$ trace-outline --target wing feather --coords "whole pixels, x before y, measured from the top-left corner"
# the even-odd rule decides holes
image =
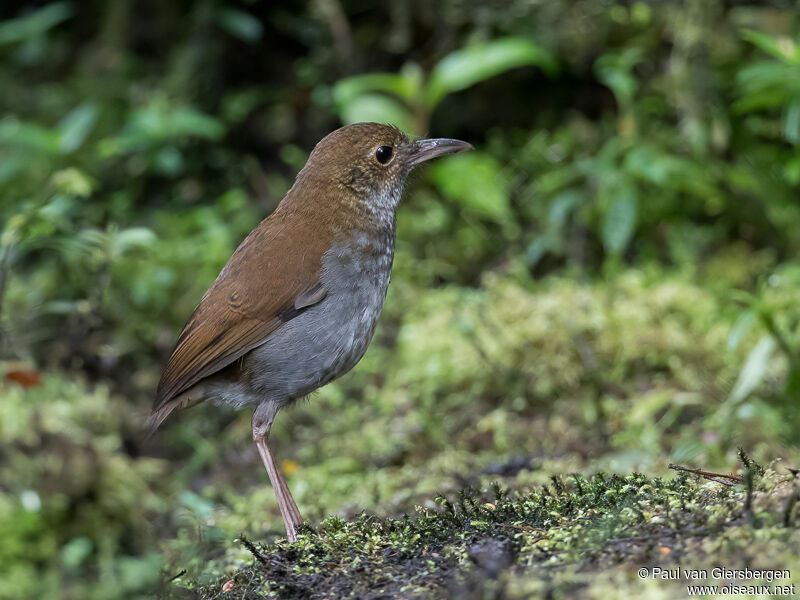
[[[168,402],[206,377],[221,370],[263,343],[280,326],[310,306],[322,301],[327,293],[320,280],[322,254],[326,246],[326,236],[291,235],[292,227],[287,227],[295,216],[279,208],[273,215],[261,222],[238,248],[205,295],[182,331],[160,380],[153,409],[154,413],[165,406]],[[290,261],[289,257],[300,257],[299,262]]]

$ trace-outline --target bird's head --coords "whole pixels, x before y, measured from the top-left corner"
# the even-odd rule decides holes
[[[349,125],[333,131],[319,142],[312,152],[301,175],[335,184],[351,190],[362,201],[373,202],[395,208],[402,192],[408,174],[420,163],[441,156],[473,149],[471,144],[459,140],[442,138],[413,140],[394,126],[368,122]]]

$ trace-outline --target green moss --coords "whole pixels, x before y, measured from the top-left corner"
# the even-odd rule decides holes
[[[236,598],[296,598],[461,597],[468,589],[473,597],[486,597],[502,589],[513,597],[546,590],[558,597],[569,597],[584,587],[588,575],[603,578],[605,570],[614,565],[632,573],[635,566],[689,564],[702,568],[713,563],[731,567],[752,565],[754,543],[760,548],[759,565],[783,569],[781,560],[800,550],[800,531],[795,520],[785,527],[782,509],[794,481],[769,469],[756,488],[759,523],[754,525],[746,508],[748,492],[744,486],[730,487],[697,479],[684,473],[672,478],[653,478],[639,474],[554,477],[550,484],[528,492],[507,492],[496,485],[488,490],[464,489],[452,498],[438,497],[436,509],[419,509],[412,515],[390,520],[363,513],[349,522],[332,516],[315,527],[304,526],[296,543],[248,544],[253,557],[249,563],[203,587],[184,582],[201,598],[217,597],[224,583],[231,579]],[[630,594],[648,583],[633,578],[624,583]]]
[[[91,389],[82,382],[47,376],[40,385],[26,390],[14,386],[3,389],[1,420],[3,465],[0,474],[0,544],[0,598],[59,597],[59,590],[69,588],[78,596],[89,599],[145,598],[157,583],[163,559],[154,550],[152,519],[165,509],[162,499],[151,492],[150,483],[163,475],[166,464],[155,459],[132,456],[123,451],[127,429],[125,403],[102,386]]]
[[[149,398],[140,404],[66,374],[44,375],[41,386],[2,388],[0,502],[2,576],[13,580],[8,597],[51,596],[61,587],[91,598],[144,596],[159,573],[166,578],[186,570],[180,581],[210,591],[252,557],[245,545],[231,542],[242,535],[265,542],[286,576],[276,576],[269,568],[243,571],[259,585],[308,591],[312,582],[336,581],[342,593],[368,596],[383,587],[405,595],[454,594],[463,589],[529,590],[540,576],[528,569],[559,570],[558,589],[568,596],[586,583],[582,556],[592,556],[597,565],[651,559],[653,541],[699,561],[712,537],[732,551],[761,544],[768,555],[779,522],[794,525],[798,509],[788,493],[780,506],[764,505],[764,481],[753,467],[751,486],[717,492],[718,484],[682,488],[658,479],[670,461],[726,471],[735,463],[739,443],[761,461],[779,455],[797,463],[796,449],[784,447],[775,432],[789,425],[766,383],[740,404],[725,399],[752,340],[747,336],[738,349],[725,349],[732,322],[721,317],[723,301],[678,273],[641,270],[603,281],[577,283],[557,276],[534,282],[508,274],[487,276],[479,289],[394,287],[387,316],[368,355],[351,374],[280,414],[271,438],[303,514],[316,528],[305,532],[311,555],[275,542],[285,535],[273,494],[250,439],[249,420],[204,405],[174,416],[151,442],[141,443],[139,427]],[[678,548],[660,528],[676,527],[665,518],[685,511],[703,516],[707,533]],[[602,470],[618,473],[644,472],[643,479],[570,476]],[[498,502],[493,492],[459,494],[465,487],[490,491],[493,480],[511,491]],[[731,505],[745,508],[745,521],[733,521]],[[794,555],[789,550],[775,555],[788,562]],[[644,542],[610,542],[639,536]],[[440,492],[452,503],[434,501]],[[415,296],[399,311],[406,294]],[[359,518],[365,507],[376,514]]]

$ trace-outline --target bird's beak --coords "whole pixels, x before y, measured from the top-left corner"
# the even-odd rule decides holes
[[[444,138],[438,138],[434,139],[426,139],[415,141],[411,162],[413,167],[423,162],[440,156],[457,153],[465,151],[474,150],[474,147],[470,144],[461,140]]]

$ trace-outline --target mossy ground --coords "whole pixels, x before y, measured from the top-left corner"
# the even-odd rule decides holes
[[[255,544],[245,538],[239,540],[252,555],[248,563],[205,586],[170,587],[175,596],[207,599],[224,597],[248,599],[265,598],[509,598],[641,597],[644,593],[685,598],[687,581],[665,581],[658,577],[637,575],[639,567],[680,567],[709,571],[714,567],[788,569],[788,560],[800,551],[800,516],[796,503],[799,486],[792,475],[752,465],[745,471],[744,484],[729,486],[684,473],[667,478],[610,474],[554,476],[551,483],[530,491],[509,492],[496,485],[489,490],[463,489],[454,499],[436,498],[437,506],[398,518],[384,518],[363,514],[349,522],[333,516],[316,526],[304,526],[296,543]],[[790,586],[794,580],[790,576],[774,583]],[[747,581],[748,585],[759,584],[761,579]]]
[[[280,414],[270,438],[308,525],[297,544],[287,544],[274,497],[251,439],[249,418],[204,405],[177,414],[146,444],[140,434],[158,369],[131,375],[144,391],[140,404],[108,385],[91,384],[69,373],[43,373],[37,386],[7,385],[2,388],[0,501],[0,599],[74,597],[95,600],[152,598],[154,594],[192,598],[564,597],[686,596],[677,583],[637,579],[635,570],[643,565],[795,567],[799,556],[795,484],[787,468],[800,465],[794,404],[781,393],[787,362],[775,359],[763,383],[743,398],[730,393],[759,335],[755,327],[733,347],[729,342],[739,312],[729,309],[727,295],[745,264],[737,253],[715,256],[714,291],[705,285],[705,275],[661,270],[626,271],[602,281],[580,282],[559,276],[533,282],[513,270],[487,275],[480,288],[394,286],[376,340],[355,371]],[[737,468],[739,446],[770,469],[749,488],[702,480],[667,469],[670,462],[724,473]],[[250,539],[263,563],[242,542]]]

